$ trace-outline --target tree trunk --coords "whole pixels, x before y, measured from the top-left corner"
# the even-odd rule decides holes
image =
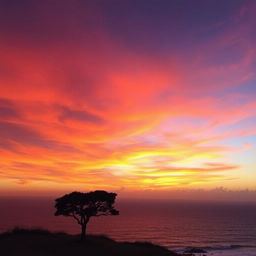
[[[85,241],[86,239],[86,224],[82,224],[81,227],[81,241]]]

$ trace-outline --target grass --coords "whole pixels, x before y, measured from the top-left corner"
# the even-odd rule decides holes
[[[52,232],[42,229],[28,229],[16,228],[11,231],[0,234],[0,255],[7,256],[70,256],[74,255],[85,256],[136,256],[176,256],[176,254],[163,247],[146,242],[117,242],[103,235],[88,235],[85,242],[81,242],[79,235],[71,235],[61,232]]]

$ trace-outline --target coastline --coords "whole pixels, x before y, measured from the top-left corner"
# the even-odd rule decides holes
[[[169,248],[170,250],[179,254],[180,255],[189,255],[189,252],[188,254],[184,253],[191,248],[193,249],[195,248],[206,252],[202,253],[193,253],[194,256],[200,256],[204,255],[209,256],[256,256],[256,246],[246,246],[232,245],[230,246],[214,246],[204,247],[206,246],[198,247],[185,247]]]
[[[11,256],[30,256],[34,255],[45,256],[64,256],[72,254],[75,254],[91,256],[98,256],[102,255],[111,256],[126,256],[130,255],[135,256],[214,256],[256,256],[256,246],[245,246],[233,245],[229,246],[193,247],[173,247],[169,248],[148,242],[118,242],[104,235],[87,235],[86,241],[80,242],[80,235],[73,235],[62,232],[53,232],[43,229],[32,229],[14,228],[13,230],[6,232],[0,234],[0,250],[1,254]]]

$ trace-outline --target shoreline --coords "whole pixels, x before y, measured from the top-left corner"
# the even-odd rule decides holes
[[[256,256],[256,246],[230,245],[217,246],[181,247],[166,247],[149,242],[119,242],[104,235],[94,235],[88,234],[85,242],[80,242],[80,235],[74,235],[63,232],[52,232],[41,228],[33,229],[15,228],[6,232],[0,233],[0,252],[10,256],[15,256],[22,255],[31,256],[36,254],[41,256],[61,256],[71,255],[69,253],[76,251],[76,254],[91,256],[98,256],[102,255],[117,256],[121,255],[126,256],[130,255],[135,256],[218,256]]]

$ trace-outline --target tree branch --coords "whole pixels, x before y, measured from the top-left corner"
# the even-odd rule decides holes
[[[96,217],[103,216],[107,216],[111,215],[106,213],[102,213],[101,214],[93,215]]]
[[[72,214],[73,218],[77,220],[75,221],[79,222],[77,223],[81,225],[82,224],[78,217],[73,213]]]

